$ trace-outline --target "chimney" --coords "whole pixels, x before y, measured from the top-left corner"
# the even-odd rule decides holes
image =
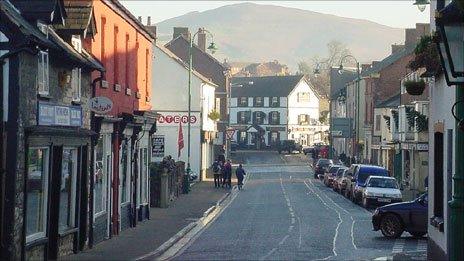
[[[404,45],[394,44],[392,45],[391,46],[391,51],[392,49],[391,54],[392,54],[396,53],[404,48]]]
[[[198,40],[198,46],[201,50],[205,52],[206,50],[206,33],[204,32],[204,28],[199,28],[198,31],[198,36],[197,34]]]
[[[138,20],[141,24],[142,22],[142,16],[138,16]]]
[[[148,16],[147,19],[147,26],[151,26],[151,16]]]
[[[185,37],[186,39],[190,39],[190,35],[188,27],[174,27],[173,32],[173,39],[174,39],[181,35]]]
[[[409,28],[405,29],[405,47],[407,48],[412,47],[416,45],[418,39],[417,34],[417,32],[415,28]]]
[[[419,38],[426,35],[430,34],[430,24],[426,23],[416,23],[416,28],[417,34]]]

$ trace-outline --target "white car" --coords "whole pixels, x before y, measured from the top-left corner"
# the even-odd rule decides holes
[[[363,190],[362,197],[362,203],[365,208],[368,208],[373,205],[383,205],[402,201],[402,195],[397,183],[396,179],[392,177],[376,176],[370,176],[366,182],[366,186]]]

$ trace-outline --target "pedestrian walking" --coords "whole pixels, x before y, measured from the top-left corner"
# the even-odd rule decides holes
[[[235,173],[238,181],[237,185],[239,190],[241,190],[243,185],[243,181],[244,177],[246,174],[245,170],[243,168],[242,164],[239,164],[239,166],[236,170]]]
[[[219,188],[221,186],[220,173],[221,169],[220,168],[220,164],[218,160],[217,160],[213,163],[212,167],[214,178],[214,182],[215,188]]]
[[[224,176],[223,181],[224,179],[223,186],[224,186],[228,188],[231,188],[231,183],[232,169],[231,162],[232,161],[228,160],[227,161],[224,165]]]

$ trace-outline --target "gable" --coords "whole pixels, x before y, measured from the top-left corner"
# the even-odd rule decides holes
[[[238,77],[232,78],[232,87],[231,93],[231,97],[286,97],[292,92],[296,85],[300,82],[304,75],[295,75],[293,76],[276,76],[254,77]]]

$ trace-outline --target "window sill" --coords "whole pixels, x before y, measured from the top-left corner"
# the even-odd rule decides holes
[[[66,235],[72,234],[78,232],[78,228],[69,228],[61,232],[59,232],[59,236],[60,238],[63,237],[68,236]]]
[[[33,247],[46,244],[48,241],[48,237],[42,237],[40,238],[34,239],[28,242],[26,242],[25,249],[27,250],[33,248]]]
[[[40,94],[40,93],[36,96],[40,99],[47,100],[53,99],[51,98],[53,97],[48,94]]]
[[[437,228],[440,232],[444,232],[444,221],[443,217],[436,217],[434,216],[430,218],[430,225]]]

